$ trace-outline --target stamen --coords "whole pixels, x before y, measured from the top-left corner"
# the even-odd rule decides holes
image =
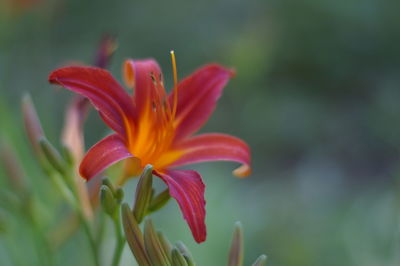
[[[178,99],[178,79],[176,63],[175,54],[173,50],[170,51],[171,57],[173,71],[174,87],[174,98],[173,107],[172,118],[174,118],[176,114],[177,105]]]

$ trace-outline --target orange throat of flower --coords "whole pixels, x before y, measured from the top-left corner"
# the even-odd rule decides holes
[[[172,148],[175,135],[176,122],[175,118],[176,114],[178,96],[177,85],[177,73],[175,56],[173,51],[171,51],[171,56],[174,78],[174,96],[172,106],[168,100],[167,94],[161,76],[151,75],[154,87],[149,92],[149,96],[146,100],[145,104],[139,115],[136,125],[126,119],[125,123],[128,137],[128,150],[136,157],[131,161],[130,172],[135,175],[142,170],[147,164],[152,164],[155,169],[161,171],[180,157],[183,152]]]

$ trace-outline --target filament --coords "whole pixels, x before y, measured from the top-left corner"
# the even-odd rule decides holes
[[[170,51],[171,56],[173,75],[174,85],[173,94],[174,92],[173,107],[172,118],[174,118],[176,114],[178,98],[178,78],[177,71],[175,54],[173,50]]]

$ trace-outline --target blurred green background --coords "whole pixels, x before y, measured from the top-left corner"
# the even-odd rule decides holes
[[[63,111],[72,94],[48,84],[47,77],[50,71],[71,61],[92,62],[99,39],[105,32],[117,36],[119,45],[110,68],[116,78],[121,81],[121,65],[124,59],[152,57],[160,62],[170,88],[172,84],[169,51],[173,48],[177,55],[179,77],[184,77],[203,64],[213,61],[237,69],[237,76],[228,85],[216,111],[202,132],[224,132],[243,138],[252,148],[254,174],[248,179],[235,179],[230,172],[236,165],[228,163],[203,164],[192,167],[202,172],[206,185],[208,240],[199,246],[194,242],[175,202],[171,201],[165,209],[153,216],[155,223],[172,241],[183,240],[190,248],[199,265],[225,266],[234,221],[241,220],[245,231],[245,261],[248,266],[263,252],[269,256],[269,265],[281,266],[346,265],[400,265],[400,188],[399,183],[400,111],[400,28],[400,1],[254,0],[157,1],[55,0],[1,0],[0,5],[0,137],[14,148],[28,177],[31,189],[51,211],[62,200],[36,164],[23,130],[19,103],[24,92],[31,94],[47,135],[52,143],[58,143],[63,120]],[[22,219],[0,208],[0,265],[37,265],[33,237]],[[90,255],[85,238],[81,232],[71,238],[61,249],[57,256],[57,265],[89,265]],[[86,125],[85,137],[87,148],[109,132],[93,110]],[[110,227],[108,241],[103,253],[105,259],[109,259],[114,245]],[[10,186],[4,171],[0,169],[0,191],[8,191]],[[128,202],[133,202],[134,180],[126,189]],[[134,265],[126,247],[122,265]],[[61,214],[59,210],[47,213],[55,222]]]

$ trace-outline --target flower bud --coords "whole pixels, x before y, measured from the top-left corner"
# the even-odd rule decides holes
[[[123,188],[117,188],[114,194],[114,196],[118,204],[122,204],[121,203],[124,197],[124,193],[122,189]]]
[[[172,265],[177,266],[187,266],[188,264],[185,259],[183,255],[180,253],[178,249],[174,247],[171,252],[172,264]]]
[[[104,35],[100,43],[95,60],[95,65],[98,67],[102,68],[106,68],[109,64],[111,58],[117,48],[117,45],[116,38],[110,35]]]
[[[267,256],[263,254],[261,255],[257,258],[257,260],[251,265],[254,266],[265,266],[267,261]]]
[[[154,197],[153,198],[150,203],[150,206],[148,207],[148,211],[151,212],[157,211],[158,210],[164,206],[169,200],[171,198],[168,189],[165,190]]]
[[[102,185],[100,191],[100,198],[101,204],[103,208],[107,214],[113,217],[117,208],[117,204],[113,194],[111,190],[108,186]]]
[[[83,126],[90,107],[89,102],[87,99],[81,96],[75,96],[70,102],[67,107],[65,111],[64,125],[62,130],[61,141],[68,150],[73,163],[78,164],[82,160],[84,153],[84,143]]]
[[[63,176],[66,172],[66,163],[59,153],[55,148],[46,138],[42,137],[39,141],[39,143],[40,147],[50,166],[52,166],[54,170],[58,171]]]
[[[104,178],[102,181],[102,185],[104,185],[108,187],[111,191],[114,196],[116,192],[116,190],[114,186],[111,181],[107,178]]]
[[[157,232],[158,238],[161,245],[165,253],[168,257],[168,258],[171,262],[171,252],[172,246],[168,239],[165,236],[162,232]]]
[[[152,191],[152,174],[153,166],[151,165],[147,165],[144,169],[140,177],[139,181],[137,185],[135,197],[135,202],[133,210],[133,213],[137,222],[140,224],[146,214],[151,199]]]
[[[228,260],[228,265],[231,266],[239,266],[243,265],[243,234],[242,227],[240,222],[236,222],[230,249]]]
[[[66,162],[69,166],[73,166],[75,162],[74,157],[72,153],[72,152],[69,147],[63,144],[61,147],[61,152],[62,156],[65,160]]]
[[[148,253],[152,265],[162,265],[164,266],[171,265],[167,255],[164,250],[155,231],[151,220],[149,219],[148,218],[145,222],[144,229],[144,241],[147,253]]]
[[[44,135],[42,127],[36,111],[29,94],[25,94],[22,100],[21,106],[25,129],[27,133],[30,142],[35,152],[38,156],[42,156],[39,143],[39,139],[44,138]]]
[[[19,195],[23,195],[27,193],[28,189],[26,184],[25,175],[21,167],[21,164],[12,148],[5,142],[0,139],[0,165],[2,165],[5,171],[7,177],[13,190],[19,194]]]
[[[144,241],[142,233],[132,213],[132,212],[127,203],[123,203],[121,208],[123,225],[125,236],[131,250],[139,265],[147,266],[151,266],[151,264],[144,245]]]
[[[187,263],[188,266],[194,266],[196,265],[192,255],[191,254],[189,250],[186,246],[182,241],[178,241],[176,244],[176,246],[185,259]]]

